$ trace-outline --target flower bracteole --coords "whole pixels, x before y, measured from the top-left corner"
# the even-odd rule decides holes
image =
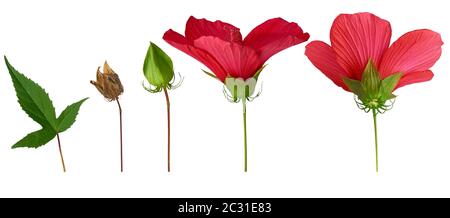
[[[181,86],[184,80],[184,76],[183,78],[179,72],[178,74],[180,79],[176,83],[176,77],[174,76],[170,82],[165,87],[169,90],[174,90]],[[146,85],[144,80],[142,83],[143,88],[147,91],[151,93],[157,93],[161,92],[164,88],[164,86],[154,86],[150,84],[148,84],[148,88]]]
[[[168,87],[169,90],[174,90],[180,87],[182,84],[184,80],[184,78],[178,71],[179,78],[180,78],[178,82],[175,83],[176,79],[176,76],[174,76],[172,80],[169,82]]]
[[[146,86],[144,81],[142,81],[142,87],[147,91],[151,93],[158,93],[162,91],[162,87],[160,86],[161,87],[152,86],[150,83],[148,88],[147,86]]]
[[[394,105],[396,98],[391,99],[385,102],[383,105],[376,108],[372,108],[367,106],[366,104],[361,101],[357,95],[354,95],[354,100],[358,108],[362,110],[367,113],[368,113],[373,110],[378,114],[383,114],[388,111],[392,109]],[[373,104],[380,104],[377,102],[373,102]]]

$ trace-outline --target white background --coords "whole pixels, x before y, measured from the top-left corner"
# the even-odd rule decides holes
[[[6,67],[0,63],[0,197],[299,197],[450,197],[450,96],[450,68],[446,43],[441,59],[433,68],[436,77],[430,82],[408,86],[396,91],[398,98],[393,110],[379,117],[380,172],[376,175],[372,117],[357,109],[352,95],[337,87],[312,65],[304,55],[304,43],[279,53],[270,59],[260,78],[264,85],[263,95],[248,105],[249,173],[243,173],[242,105],[228,103],[222,94],[222,85],[201,72],[203,65],[164,42],[161,38],[164,32],[170,28],[183,33],[186,20],[191,15],[212,20],[220,19],[240,27],[244,36],[255,26],[270,18],[278,17],[297,22],[315,40],[329,41],[329,29],[337,14],[369,11],[391,22],[394,40],[407,31],[423,28],[428,28],[441,33],[445,43],[450,42],[448,21],[450,17],[445,1],[438,0],[416,1],[361,0],[267,1],[168,1],[25,1],[15,0],[0,2],[0,55],[6,54],[14,67],[40,84],[49,92],[58,113],[67,105],[85,97],[91,97],[82,107],[75,126],[60,135],[68,172],[63,174],[55,139],[39,149],[10,149],[12,145],[28,133],[40,128],[20,109]],[[166,113],[164,94],[149,94],[140,86],[143,80],[142,65],[150,39],[172,56],[176,70],[185,77],[183,85],[170,93],[172,104],[172,173],[166,172]],[[106,60],[119,75],[126,90],[121,98],[124,114],[124,143],[125,173],[119,173],[119,149],[117,104],[107,102],[88,81],[95,78],[96,68]]]

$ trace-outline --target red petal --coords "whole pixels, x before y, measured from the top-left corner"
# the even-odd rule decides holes
[[[210,36],[206,36],[198,39],[194,42],[195,47],[201,48],[206,51],[214,57],[221,65],[229,75],[235,78],[239,78],[246,79],[253,77],[257,70],[261,68],[263,63],[260,61],[258,56],[255,50],[250,47],[244,46],[240,44],[227,42],[220,39],[216,37]]]
[[[402,72],[405,76],[413,72],[420,72],[429,70],[439,58],[442,52],[441,47],[443,44],[440,34],[437,33],[430,30],[415,30],[407,33],[402,36],[388,49],[384,55],[379,69],[382,77],[386,77],[394,73]]]
[[[382,57],[382,56],[390,44],[391,32],[391,28],[389,22],[369,13],[358,13],[356,14],[340,14],[335,20],[332,26],[330,35],[332,48],[334,49],[337,55],[337,61],[342,66],[351,74],[354,79],[360,80],[364,69],[371,58],[378,67]]]
[[[281,18],[275,18],[266,21],[253,29],[244,39],[244,44],[253,48],[259,52],[262,60],[265,61],[275,54],[285,49],[303,42],[307,41],[309,38],[309,34],[304,32],[297,23],[290,23],[286,21]]]
[[[432,79],[434,75],[432,71],[428,70],[427,71],[415,72],[414,72],[407,74],[401,78],[396,88],[397,89],[404,86],[415,83],[425,82],[430,80]]]
[[[196,59],[202,63],[212,71],[221,81],[225,81],[227,74],[223,69],[223,68],[217,61],[217,60],[205,51],[201,49],[197,48],[190,44],[186,38],[173,30],[169,30],[164,34],[163,39],[171,45],[187,54]]]
[[[188,40],[192,42],[197,39],[203,36],[214,36],[219,38],[225,41],[232,42],[242,42],[242,37],[239,28],[227,23],[220,21],[211,22],[205,19],[198,19],[192,16],[188,20],[186,24],[185,35]]]
[[[332,48],[327,44],[321,41],[313,41],[306,46],[305,54],[313,64],[317,68],[337,85],[348,91],[350,90],[346,86],[342,78],[345,77],[350,77],[347,73],[337,62],[337,58],[336,54]]]

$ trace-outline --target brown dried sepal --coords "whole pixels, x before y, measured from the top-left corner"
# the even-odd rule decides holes
[[[112,101],[117,100],[119,96],[123,93],[124,90],[118,75],[111,69],[106,61],[105,61],[103,69],[103,73],[100,72],[100,67],[98,67],[97,72],[97,77],[96,81],[90,81],[90,83],[94,85],[98,90],[108,101]]]

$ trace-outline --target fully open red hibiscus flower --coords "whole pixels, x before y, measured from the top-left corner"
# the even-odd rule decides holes
[[[271,19],[254,28],[243,40],[239,28],[232,25],[221,21],[212,22],[205,19],[197,19],[191,15],[186,24],[185,37],[172,30],[168,30],[164,35],[163,39],[173,46],[198,60],[206,66],[223,82],[228,77],[247,79],[253,77],[269,58],[280,51],[308,40],[309,34],[303,32],[301,28],[295,23],[290,23],[280,18]]]
[[[239,29],[233,25],[220,21],[211,22],[205,19],[197,19],[191,16],[188,20],[186,24],[185,36],[182,35],[172,30],[168,30],[164,35],[163,39],[176,48],[195,58],[211,70],[213,74],[207,73],[224,83],[229,92],[230,101],[236,102],[242,99],[244,111],[244,124],[245,166],[244,168],[247,172],[247,151],[246,118],[246,101],[251,100],[259,74],[263,68],[265,62],[273,55],[285,49],[308,40],[309,34],[304,32],[296,23],[290,23],[280,18],[276,18],[268,20],[255,28],[243,39]]]
[[[391,93],[396,89],[406,85],[432,80],[434,74],[430,69],[440,57],[443,43],[439,34],[427,29],[416,30],[406,33],[390,46],[391,30],[389,22],[369,13],[358,13],[356,14],[342,14],[337,17],[332,25],[330,34],[331,46],[321,41],[313,41],[306,46],[305,54],[315,66],[337,85],[355,94],[358,106],[367,112],[373,112],[375,134],[376,156],[376,169],[378,173],[378,153],[376,121],[376,115],[390,109],[396,96]]]

